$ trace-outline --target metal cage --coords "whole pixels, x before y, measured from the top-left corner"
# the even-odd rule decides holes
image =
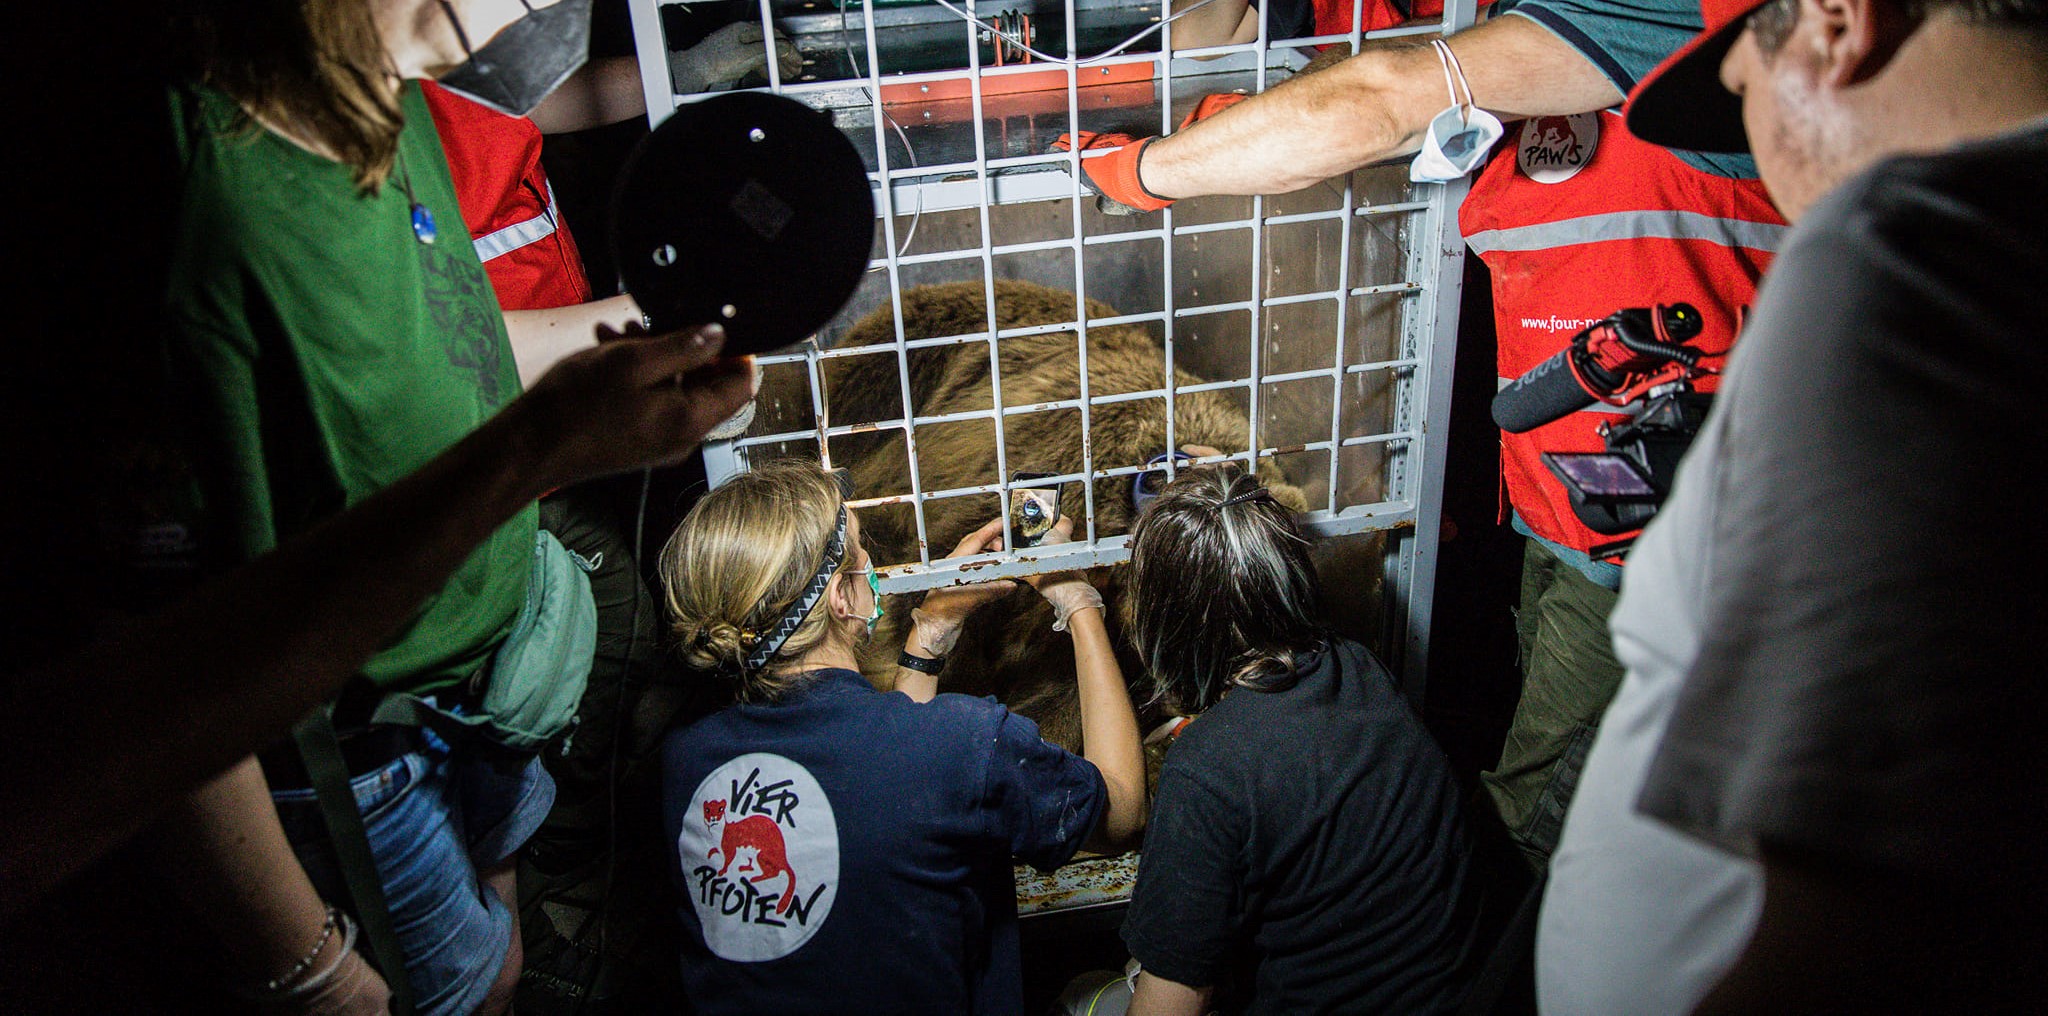
[[[1456,30],[1472,22],[1473,0],[1451,0],[1442,23],[1292,40],[1269,39],[1263,9],[1255,42],[1174,52],[1171,21],[1157,5],[1084,0],[943,4],[937,0],[758,0],[759,22],[790,37],[805,59],[802,73],[785,78],[770,55],[764,81],[742,81],[828,111],[866,159],[880,226],[867,279],[840,318],[802,345],[758,359],[770,390],[801,391],[809,405],[763,405],[746,434],[705,447],[706,466],[715,485],[757,455],[810,454],[829,466],[848,442],[885,434],[905,459],[903,489],[860,491],[852,507],[907,513],[917,550],[914,560],[878,561],[885,593],[1125,560],[1126,536],[1097,532],[1098,487],[1146,473],[1232,459],[1280,469],[1308,500],[1307,526],[1321,535],[1386,533],[1387,651],[1417,697],[1426,660],[1463,251],[1454,216],[1465,185],[1410,184],[1405,164],[1377,166],[1280,198],[1193,198],[1147,216],[1103,215],[1083,181],[1080,151],[1053,151],[1052,141],[1070,129],[1167,134],[1205,93],[1262,91],[1307,63],[1306,46]],[[1079,414],[1081,467],[1051,479],[1078,482],[1082,507],[1074,543],[949,560],[928,540],[927,510],[946,498],[988,498],[1009,519],[1014,450],[1005,438],[1026,414]],[[1241,409],[1249,429],[1244,449],[1187,463],[1097,449],[1095,417],[1118,403],[1159,400],[1171,450],[1183,399],[1217,392]],[[989,353],[990,404],[925,417],[912,413],[911,351],[976,344]],[[1078,388],[1068,397],[1009,405],[997,354],[1004,341],[1067,333],[1074,335]],[[676,22],[687,5],[632,0],[631,13],[651,122],[699,96],[677,94],[668,68],[689,30]],[[1091,388],[1090,329],[1137,328],[1158,339],[1164,362],[1157,386],[1105,392]],[[943,281],[981,282],[984,327],[959,334],[907,336],[902,301],[914,286]],[[897,411],[869,420],[835,415],[828,376],[838,360],[857,356],[894,359]],[[936,486],[918,443],[964,423],[994,430],[984,481]],[[1069,320],[1002,327],[996,282],[1029,279],[1072,292]],[[853,322],[879,307],[894,320],[893,342],[841,344]],[[1157,30],[1118,52],[1090,56],[1148,28]],[[1090,298],[1113,304],[1114,315],[1089,314]]]

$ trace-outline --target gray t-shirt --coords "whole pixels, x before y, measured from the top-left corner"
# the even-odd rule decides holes
[[[1645,812],[1743,853],[1764,839],[1861,864],[1984,886],[1987,879],[2015,879],[2011,891],[2040,891],[2048,809],[2035,768],[2048,734],[2048,685],[2040,658],[2048,638],[2048,528],[2038,514],[2048,499],[2048,121],[2045,122],[1940,156],[1893,160],[1825,198],[1798,227],[1769,277],[1741,351],[1744,386],[1723,396],[1724,446],[1710,474],[1723,502],[1715,518],[1716,580],[1706,593],[1701,644],[1639,804]]]
[[[1637,813],[1635,801],[1703,635],[1707,594],[1720,580],[1714,520],[1723,516],[1723,493],[1711,479],[1728,431],[1728,414],[1717,407],[1675,478],[1672,494],[1631,550],[1620,599],[1610,620],[1616,656],[1627,670],[1591,747],[1553,857],[1537,930],[1536,977],[1539,1009],[1548,1016],[1682,1016],[1690,1011],[1737,955],[1754,925],[1761,901],[1761,876],[1753,862],[1720,850]],[[1737,349],[1721,389],[1722,408],[1747,367],[1747,337]]]
[[[1538,998],[1545,1013],[1685,1013],[1718,980],[1746,944],[1761,902],[1761,871],[1746,855],[1760,837],[1928,876],[1964,875],[2038,894],[2044,808],[2030,764],[2048,732],[2038,648],[2048,643],[2048,528],[2030,514],[2048,500],[2048,411],[2048,213],[2048,123],[1936,157],[1893,160],[1835,191],[1794,228],[1764,284],[1707,426],[1680,469],[1671,498],[1636,545],[1611,624],[1626,676],[1596,739],[1554,857],[1537,937]]]

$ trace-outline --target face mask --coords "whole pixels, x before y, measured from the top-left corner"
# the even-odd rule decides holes
[[[882,594],[877,573],[871,565],[866,571],[867,580],[873,595],[873,607],[871,615],[866,621],[866,635],[872,636],[879,621],[883,615],[883,608],[881,602]]]
[[[489,108],[511,116],[526,116],[587,60],[591,0],[565,0],[538,10],[521,0],[529,12],[500,31],[480,49],[473,49],[450,0],[439,0],[469,58],[437,80],[440,85]]]
[[[1443,40],[1431,40],[1443,66],[1451,104],[1432,120],[1427,130],[1421,150],[1411,164],[1411,182],[1447,182],[1465,176],[1482,161],[1504,132],[1502,121],[1474,104],[1470,87],[1454,54]],[[1464,101],[1460,103],[1458,87],[1464,88]]]

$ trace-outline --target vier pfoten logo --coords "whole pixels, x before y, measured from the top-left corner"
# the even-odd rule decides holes
[[[1518,166],[1524,174],[1538,183],[1553,184],[1562,182],[1577,174],[1593,157],[1599,141],[1599,113],[1589,113],[1569,116],[1536,116],[1525,121],[1517,145]]]
[[[750,753],[732,760],[710,773],[693,792],[678,841],[679,854],[692,904],[711,952],[728,961],[757,962],[780,958],[796,951],[818,931],[831,911],[839,879],[839,838],[831,804],[815,778],[800,764],[774,753]]]

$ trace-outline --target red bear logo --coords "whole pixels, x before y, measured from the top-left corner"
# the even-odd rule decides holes
[[[778,823],[764,815],[750,816],[735,822],[724,822],[727,801],[722,800],[706,800],[703,805],[704,820],[707,826],[720,840],[720,846],[707,852],[707,858],[722,854],[724,859],[717,874],[723,875],[734,863],[740,850],[752,848],[755,874],[747,880],[756,883],[787,874],[788,880],[775,908],[778,915],[786,914],[795,897],[797,879],[787,860],[784,838]]]

